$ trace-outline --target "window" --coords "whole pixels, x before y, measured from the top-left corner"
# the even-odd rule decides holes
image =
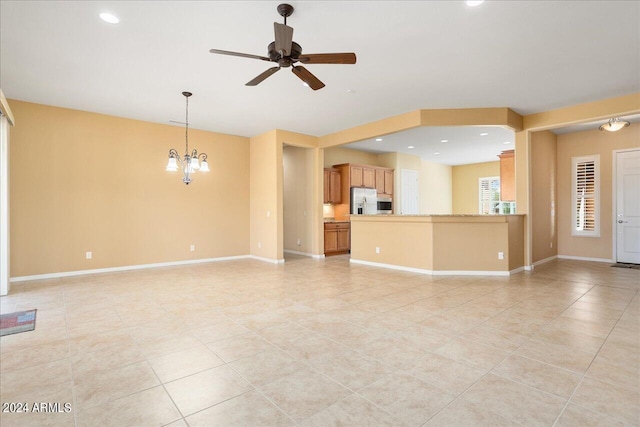
[[[599,154],[594,156],[576,157],[572,158],[572,235],[579,236],[599,237]]]
[[[515,202],[511,202],[501,201],[500,196],[500,177],[485,177],[479,179],[479,214],[515,214]]]

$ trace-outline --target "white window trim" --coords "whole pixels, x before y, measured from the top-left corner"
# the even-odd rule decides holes
[[[511,201],[504,201],[500,198],[498,202],[498,213],[490,212],[485,215],[501,215],[505,214],[506,207],[509,207],[509,214],[515,214],[516,210],[515,202]],[[482,177],[478,178],[478,213],[483,215],[483,201],[481,197],[482,191],[482,184],[483,180],[490,180],[488,181],[496,180],[500,181],[500,176],[491,176],[489,177]]]
[[[571,178],[572,193],[571,208],[571,235],[578,237],[600,237],[600,222],[601,218],[600,209],[600,155],[592,155],[588,156],[572,157]],[[575,213],[578,201],[576,168],[578,163],[590,161],[594,162],[594,212],[595,219],[594,224],[594,230],[578,230],[577,217]]]

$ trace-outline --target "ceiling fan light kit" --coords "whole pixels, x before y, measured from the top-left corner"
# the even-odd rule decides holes
[[[274,28],[275,40],[268,45],[267,51],[268,56],[262,56],[215,49],[210,49],[210,53],[242,57],[278,63],[277,66],[268,69],[245,84],[247,86],[255,86],[274,74],[282,68],[291,67],[293,73],[314,91],[320,89],[326,85],[303,66],[298,64],[356,64],[356,53],[337,53],[303,54],[301,45],[293,41],[293,28],[286,25],[288,17],[293,14],[294,8],[288,4],[280,4],[277,8],[278,13],[284,18],[284,24],[274,22]]]

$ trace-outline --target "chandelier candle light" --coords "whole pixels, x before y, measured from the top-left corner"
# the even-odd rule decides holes
[[[191,153],[189,153],[188,140],[188,128],[189,124],[188,119],[188,100],[192,93],[186,91],[181,94],[185,96],[186,102],[185,140],[186,141],[185,152],[184,156],[181,158],[177,151],[173,148],[169,150],[169,160],[165,171],[177,171],[180,167],[183,172],[183,182],[188,185],[192,181],[191,174],[197,171],[206,172],[210,171],[207,161],[207,156],[204,152],[199,154],[195,148]]]

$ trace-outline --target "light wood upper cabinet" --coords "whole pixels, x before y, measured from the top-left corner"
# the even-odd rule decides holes
[[[330,172],[328,169],[324,169],[323,174],[323,203],[329,203],[330,193]]]
[[[362,168],[363,180],[363,184],[362,186],[366,188],[374,188],[376,187],[375,178],[375,168],[364,167]]]
[[[323,203],[341,204],[341,175],[339,170],[335,169],[325,168],[323,176],[324,187],[323,198]]]
[[[394,170],[386,169],[384,171],[384,194],[388,195],[392,195],[393,194],[394,182]]]
[[[498,156],[500,159],[500,197],[502,201],[515,201],[515,159],[514,150],[510,150],[508,151],[504,151]]]
[[[350,186],[353,187],[362,187],[363,185],[363,168],[360,166],[350,166]]]
[[[385,170],[383,169],[376,169],[375,174],[375,176],[376,190],[378,194],[383,194],[385,189]]]
[[[394,174],[394,169],[379,168],[375,168],[375,187],[378,194],[391,196],[393,194]]]
[[[377,193],[383,195],[392,196],[394,183],[394,170],[382,167],[356,164],[341,164],[339,165],[334,165],[332,169],[340,171],[342,182],[342,187],[341,203],[349,204],[350,192],[350,187],[371,188],[376,189]]]
[[[375,169],[374,167],[370,167],[359,165],[350,165],[350,187],[375,188],[376,184]]]

